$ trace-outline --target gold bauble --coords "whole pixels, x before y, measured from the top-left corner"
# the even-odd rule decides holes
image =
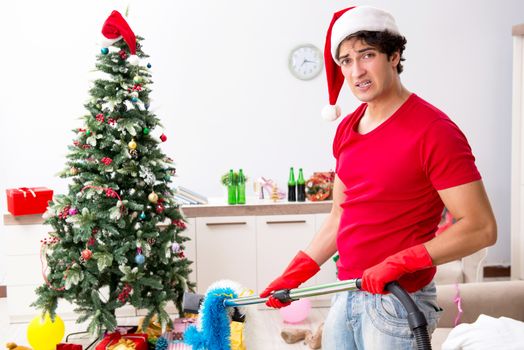
[[[148,200],[152,203],[155,203],[156,204],[158,200],[158,196],[155,192],[151,192],[148,196]]]
[[[128,144],[129,149],[133,150],[137,148],[137,145],[135,141],[133,140],[131,140]]]

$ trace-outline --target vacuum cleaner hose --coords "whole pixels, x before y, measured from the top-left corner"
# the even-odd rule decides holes
[[[424,314],[420,310],[408,293],[396,282],[390,282],[385,287],[385,289],[397,297],[408,313],[407,318],[409,326],[415,338],[417,346],[417,350],[431,350],[431,344],[427,327],[427,321]],[[361,289],[361,279],[358,279],[356,283],[358,288]]]

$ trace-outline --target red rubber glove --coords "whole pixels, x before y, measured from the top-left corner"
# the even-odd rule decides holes
[[[362,277],[362,289],[374,294],[387,294],[384,288],[387,283],[398,280],[402,275],[434,266],[433,265],[432,259],[424,245],[420,244],[404,250],[390,256],[380,263],[372,267],[365,270]]]
[[[260,295],[261,298],[269,297],[273,291],[285,289],[292,289],[296,288],[316,274],[320,269],[319,265],[310,257],[302,251],[299,251],[280,277],[279,277],[269,284],[269,285]],[[267,306],[275,308],[280,308],[288,305],[291,303],[283,303],[279,300],[271,296],[266,303]]]

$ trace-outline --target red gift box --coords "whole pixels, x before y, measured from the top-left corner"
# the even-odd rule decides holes
[[[134,345],[136,350],[148,350],[148,344],[147,340],[148,338],[147,334],[127,334],[123,335],[119,333],[110,333],[105,336],[100,343],[99,342],[94,350],[106,350],[110,349],[120,343],[123,343],[131,341]]]
[[[82,345],[76,344],[64,343],[60,343],[56,345],[56,350],[83,350],[83,349]]]
[[[49,201],[52,200],[53,194],[53,190],[43,187],[35,187],[31,188],[24,187],[16,189],[6,189],[8,210],[13,216],[35,214],[41,214],[46,211]]]

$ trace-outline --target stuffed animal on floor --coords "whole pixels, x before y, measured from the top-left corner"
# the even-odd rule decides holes
[[[14,350],[30,350],[32,349],[24,346],[19,346],[15,343],[14,342],[10,342],[6,344],[7,349]]]

